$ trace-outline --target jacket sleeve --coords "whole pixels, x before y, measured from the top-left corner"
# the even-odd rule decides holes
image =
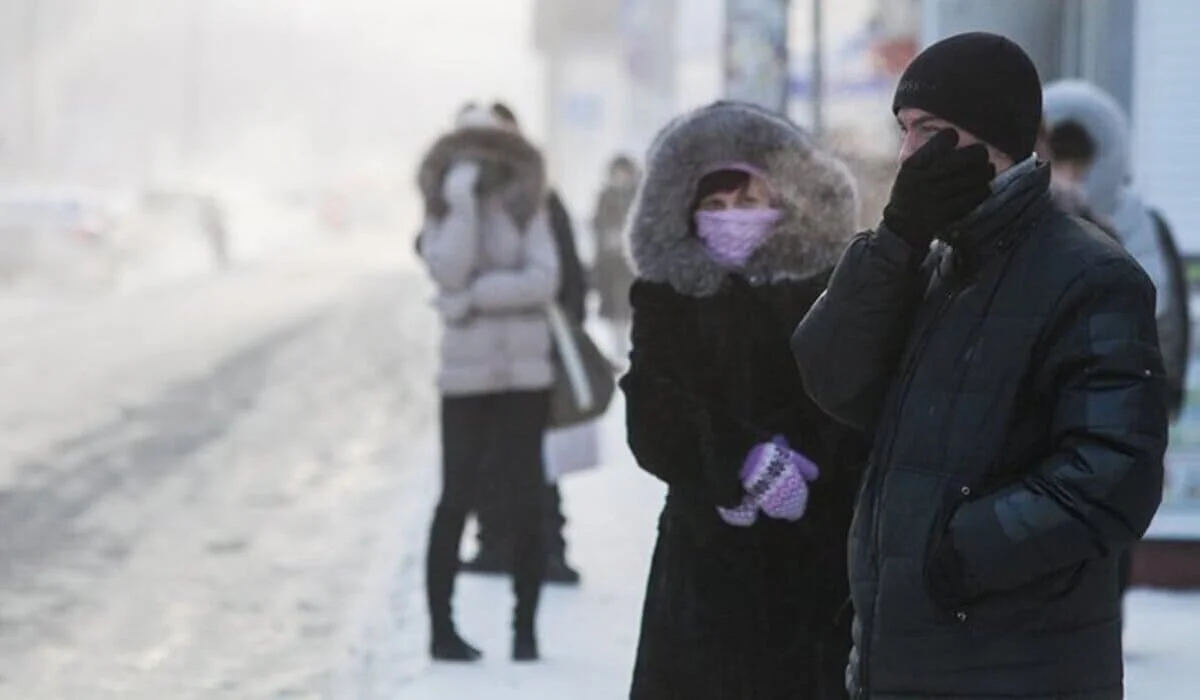
[[[734,507],[744,496],[737,474],[746,455],[755,444],[770,439],[769,434],[734,418],[720,406],[702,396],[679,368],[684,360],[670,349],[678,346],[677,329],[670,325],[671,311],[654,305],[636,286],[630,295],[633,311],[630,367],[619,383],[626,399],[627,441],[640,467],[671,486],[699,491],[714,505]]]
[[[877,232],[861,234],[852,240],[823,293],[798,326],[792,338],[792,350],[806,389],[815,403],[836,420],[860,431],[871,432],[877,420],[899,358],[903,352],[912,318],[921,300],[925,283],[921,263],[924,256],[882,226]]]
[[[521,265],[514,269],[492,270],[479,274],[470,285],[471,308],[483,312],[509,312],[540,309],[554,300],[558,290],[560,271],[558,251],[549,226],[544,208],[536,215],[522,235],[523,259]]]
[[[1153,288],[1148,278],[1125,259],[1093,267],[1074,281],[1058,305],[1054,323],[1042,340],[1037,381],[1040,395],[1053,402],[1053,451],[1016,484],[961,505],[949,521],[951,539],[962,565],[968,597],[1011,589],[1048,574],[1128,546],[1144,534],[1161,500],[1167,430],[1163,370],[1155,333]]]
[[[473,200],[469,203],[452,203],[447,214],[439,219],[427,217],[417,240],[417,252],[424,261],[434,281],[443,292],[457,292],[465,290],[469,285],[475,273],[479,240],[478,204]]]
[[[578,252],[573,228],[570,216],[558,195],[552,191],[547,198],[547,206],[551,228],[559,253],[561,283],[558,299],[564,310],[572,319],[579,323],[584,322],[586,311],[587,279]]]

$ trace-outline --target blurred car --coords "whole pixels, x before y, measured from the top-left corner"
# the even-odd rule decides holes
[[[83,189],[25,186],[0,188],[0,285],[13,286],[32,281],[73,286],[81,283],[89,286],[111,284],[117,263],[112,237],[115,214],[112,204],[98,193]]]

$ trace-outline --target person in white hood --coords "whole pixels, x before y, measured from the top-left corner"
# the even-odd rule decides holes
[[[1156,315],[1160,323],[1160,330],[1169,311],[1171,282],[1170,269],[1158,239],[1154,220],[1140,196],[1131,188],[1129,129],[1126,114],[1111,96],[1092,84],[1082,80],[1063,80],[1047,84],[1044,94],[1043,109],[1052,142],[1056,130],[1082,128],[1096,148],[1090,168],[1056,168],[1054,174],[1059,186],[1076,187],[1091,210],[1108,221],[1122,244],[1142,267],[1153,282],[1157,291]]]

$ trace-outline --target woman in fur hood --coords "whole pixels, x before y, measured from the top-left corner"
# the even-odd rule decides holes
[[[633,308],[631,367],[620,383],[627,400],[628,441],[640,466],[669,486],[650,573],[631,695],[632,700],[772,700],[844,697],[843,674],[850,645],[846,543],[859,466],[868,446],[826,417],[807,397],[788,347],[791,332],[819,294],[854,229],[857,201],[849,171],[788,120],[743,103],[719,102],[677,118],[660,133],[648,152],[646,178],[632,209],[629,237],[637,278],[630,295]]]
[[[542,440],[549,413],[549,389],[553,380],[550,333],[545,309],[558,293],[560,272],[558,252],[547,219],[545,170],[540,153],[517,132],[505,129],[487,109],[469,109],[460,115],[456,130],[437,141],[420,166],[418,179],[427,212],[417,248],[436,284],[443,327],[440,371],[443,489],[431,528],[427,564],[427,593],[432,630],[431,655],[438,660],[475,661],[481,653],[458,635],[451,614],[451,600],[459,564],[458,553],[466,516],[482,503],[508,510],[513,542],[515,600],[513,658],[532,661],[538,657],[534,623],[546,561],[539,513],[544,486]]]

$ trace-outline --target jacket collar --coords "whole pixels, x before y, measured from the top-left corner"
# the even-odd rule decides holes
[[[1038,162],[1032,156],[997,177],[993,184],[993,194],[944,237],[944,241],[953,253],[945,258],[953,258],[953,265],[960,272],[977,271],[997,252],[1010,248],[1025,231],[1030,223],[1050,204],[1049,186],[1050,182],[1050,169],[1047,164]]]

